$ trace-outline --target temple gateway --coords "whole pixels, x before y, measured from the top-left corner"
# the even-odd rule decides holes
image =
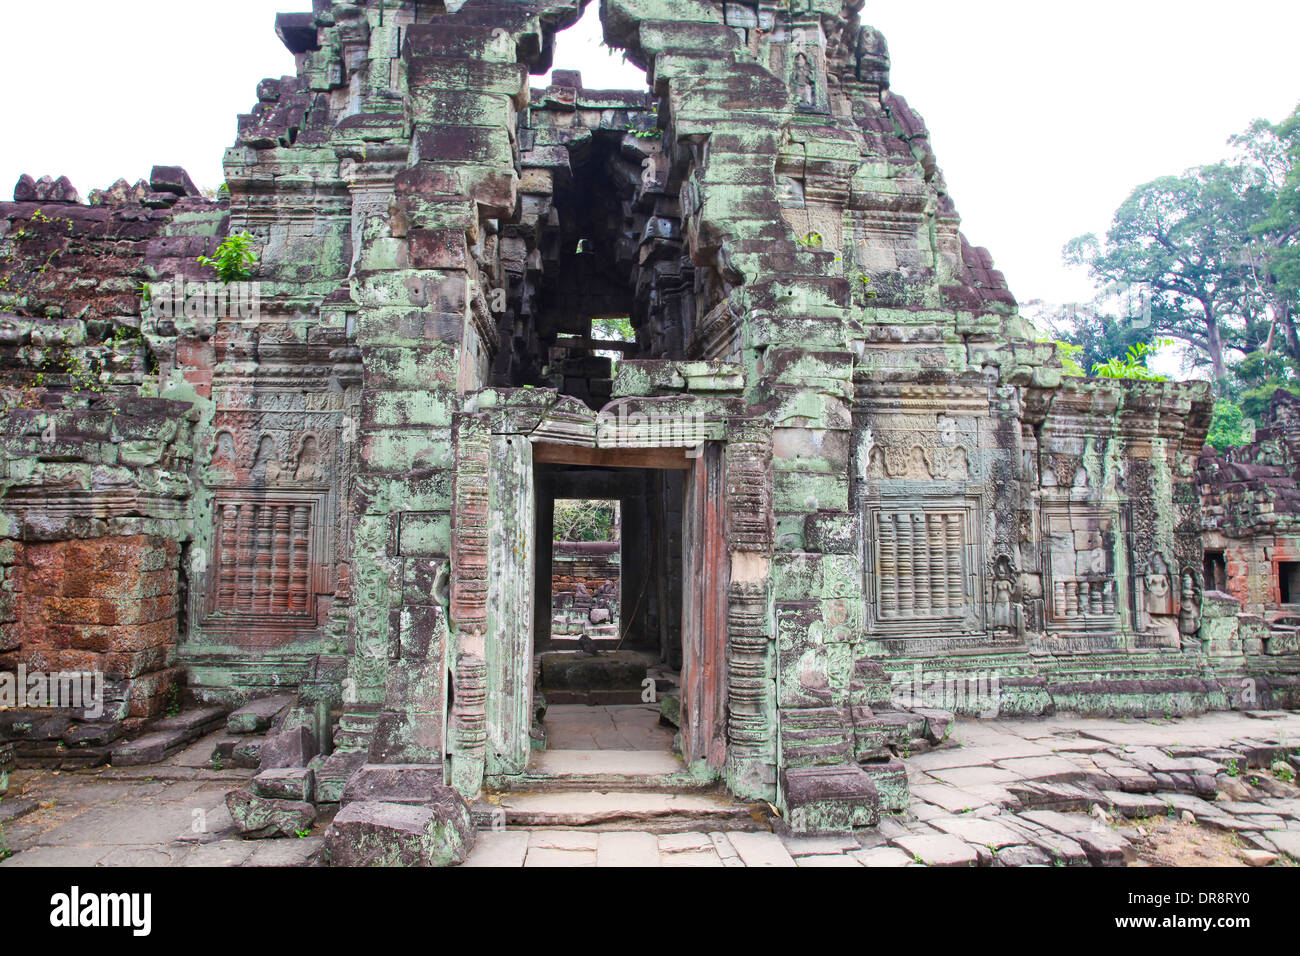
[[[175,166],[79,198],[66,179],[24,177],[0,215],[0,373],[5,388],[0,507],[0,668],[44,673],[103,672],[108,701],[96,719],[46,707],[0,713],[17,760],[66,766],[156,760],[236,707],[266,736],[254,763],[275,774],[239,801],[341,803],[335,861],[374,862],[361,833],[382,823],[374,807],[417,805],[445,819],[491,818],[496,794],[554,786],[673,788],[771,808],[796,832],[864,828],[909,801],[901,753],[941,738],[950,715],[1177,715],[1300,704],[1300,525],[1291,408],[1230,462],[1201,454],[1214,403],[1208,385],[1064,378],[1056,352],[1024,319],[988,252],[967,242],[922,120],[890,86],[886,40],[858,17],[861,0],[600,0],[605,41],[647,74],[644,90],[587,90],[580,73],[558,70],[542,90],[558,32],[578,21],[587,0],[315,0],[311,12],[280,15],[275,29],[296,60],[296,75],[264,80],[225,157],[226,187],[209,199]],[[659,770],[577,769],[547,744],[547,708],[653,702],[672,737]],[[557,501],[615,501],[619,547],[554,547]],[[252,260],[219,278],[211,266],[226,238],[248,233]],[[613,342],[599,330],[605,319],[627,319],[633,334]]]

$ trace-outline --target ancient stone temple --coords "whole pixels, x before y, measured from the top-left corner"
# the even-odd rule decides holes
[[[233,706],[265,695],[296,694],[283,735],[297,742],[278,768],[310,767],[317,803],[338,802],[347,788],[401,804],[414,786],[452,785],[467,801],[526,782],[537,751],[536,661],[551,645],[552,511],[556,498],[616,498],[623,508],[619,640],[671,666],[684,771],[782,811],[797,830],[865,826],[908,800],[898,748],[942,732],[940,709],[970,713],[1190,713],[1234,706],[1245,678],[1271,707],[1300,700],[1295,642],[1240,639],[1239,613],[1260,612],[1244,585],[1203,613],[1203,511],[1196,468],[1213,407],[1208,385],[1064,379],[1052,345],[1039,342],[986,251],[967,242],[922,121],[891,88],[885,38],[859,18],[860,1],[600,0],[605,39],[647,74],[643,91],[587,90],[579,73],[556,71],[547,89],[530,88],[583,4],[540,0],[316,0],[311,12],[280,15],[276,29],[297,60],[297,75],[263,81],[225,159],[226,191],[208,200],[174,167],[79,200],[66,181],[25,179],[0,212],[0,341],[5,397],[0,664],[13,670],[103,670],[114,706],[99,723],[0,725],[38,757],[83,748],[96,755],[167,708],[168,699]],[[223,284],[197,259],[244,230],[255,238],[249,280]],[[596,340],[593,319],[630,317],[636,341]],[[991,680],[997,694],[963,701],[919,691]]]

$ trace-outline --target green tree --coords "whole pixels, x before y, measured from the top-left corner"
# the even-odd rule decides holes
[[[1242,165],[1266,196],[1267,206],[1250,229],[1254,240],[1244,249],[1243,263],[1248,271],[1251,291],[1263,301],[1271,312],[1270,343],[1276,330],[1281,331],[1287,353],[1300,360],[1300,339],[1296,327],[1296,314],[1300,307],[1300,105],[1278,125],[1259,118],[1242,134],[1231,141],[1243,156]]]
[[[1150,298],[1151,331],[1185,341],[1205,355],[1217,381],[1227,378],[1226,350],[1248,338],[1259,317],[1242,313],[1244,280],[1243,251],[1252,240],[1251,227],[1266,206],[1263,188],[1252,181],[1241,168],[1222,163],[1188,171],[1180,176],[1166,176],[1137,188],[1118,209],[1104,241],[1091,234],[1074,238],[1064,249],[1067,263],[1086,267],[1098,284],[1145,289]]]
[[[1157,351],[1159,345],[1153,346],[1142,343],[1137,343],[1129,347],[1123,358],[1112,358],[1105,362],[1095,364],[1092,369],[1093,375],[1103,378],[1155,381],[1166,381],[1167,378],[1150,370],[1147,364],[1149,357]]]
[[[1025,303],[1030,308],[1037,306],[1035,321],[1048,327],[1058,346],[1065,344],[1075,347],[1070,354],[1080,368],[1079,375],[1087,374],[1085,370],[1114,358],[1123,358],[1132,344],[1151,344],[1154,337],[1152,331],[1143,321],[1143,304],[1139,296],[1100,296],[1091,303],[1050,306],[1039,303]]]
[[[553,541],[566,541],[600,542],[617,540],[617,514],[618,502],[610,500],[586,499],[558,499],[554,504]]]
[[[1231,448],[1240,446],[1246,443],[1246,432],[1242,407],[1225,399],[1219,399],[1216,403],[1206,443],[1222,453]]]

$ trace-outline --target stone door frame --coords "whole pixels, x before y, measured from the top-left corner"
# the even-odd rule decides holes
[[[514,393],[509,403],[455,416],[456,487],[453,492],[451,637],[448,659],[453,702],[447,719],[450,781],[465,793],[478,793],[485,778],[491,781],[523,774],[530,756],[534,643],[535,465],[568,464],[684,471],[682,742],[686,762],[722,774],[727,760],[727,671],[729,583],[725,421],[702,414],[671,435],[644,437],[620,425],[611,429],[610,419],[564,397],[540,407],[531,404],[548,393],[534,395]]]

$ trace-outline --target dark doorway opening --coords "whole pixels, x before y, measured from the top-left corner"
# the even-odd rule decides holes
[[[1226,558],[1224,550],[1206,550],[1204,554],[1204,588],[1207,590],[1226,591]]]
[[[677,729],[664,717],[664,698],[678,695],[682,657],[683,518],[682,507],[685,470],[574,464],[538,464],[535,468],[537,518],[534,619],[536,724],[532,735],[537,750],[670,750]]]
[[[1290,604],[1300,602],[1300,562],[1279,562],[1277,567],[1279,602],[1283,604]]]

